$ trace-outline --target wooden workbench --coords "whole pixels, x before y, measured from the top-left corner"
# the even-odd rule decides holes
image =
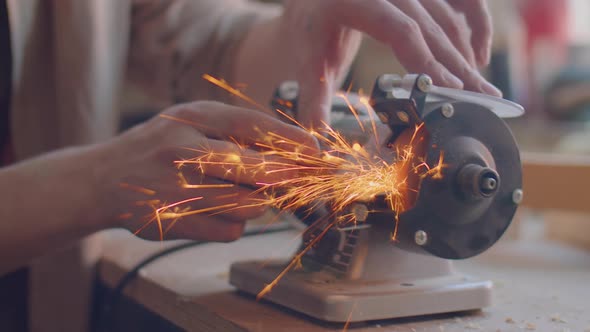
[[[480,257],[456,264],[462,272],[491,279],[495,284],[495,305],[480,312],[375,322],[350,326],[349,331],[561,331],[590,331],[590,254],[556,244],[538,242],[529,229],[529,239],[501,243]],[[257,302],[252,298],[238,293],[227,283],[228,269],[231,262],[240,260],[288,257],[296,242],[297,231],[279,233],[250,237],[231,244],[209,244],[181,251],[155,262],[142,270],[138,278],[124,292],[129,298],[183,329],[197,331],[342,331],[343,325],[326,325],[266,302]],[[100,266],[100,277],[106,285],[113,287],[125,273],[143,258],[170,245],[139,240],[124,232],[111,234],[106,246],[107,250]]]

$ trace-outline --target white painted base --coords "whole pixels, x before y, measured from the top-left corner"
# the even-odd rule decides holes
[[[326,272],[290,271],[265,298],[265,299],[321,320],[331,322],[358,322],[481,309],[491,304],[492,282],[477,280],[470,277],[454,273],[430,278],[421,277],[367,282],[362,280],[342,280]],[[263,261],[265,262],[242,262],[231,265],[230,282],[240,290],[252,294],[257,294],[281,272],[285,265],[284,263]]]

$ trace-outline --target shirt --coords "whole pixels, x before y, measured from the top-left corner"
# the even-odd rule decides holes
[[[232,81],[233,70],[232,66],[241,40],[251,24],[261,17],[278,13],[278,7],[244,0],[8,0],[13,40],[13,77],[12,110],[13,146],[18,160],[62,147],[102,141],[114,135],[118,126],[121,91],[126,86],[132,86],[150,98],[151,105],[161,109],[179,101],[210,99],[229,101],[227,94],[200,78],[206,73]]]

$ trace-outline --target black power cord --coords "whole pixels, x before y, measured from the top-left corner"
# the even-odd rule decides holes
[[[183,250],[206,244],[210,244],[214,242],[202,241],[191,241],[182,243],[165,249],[147,257],[141,261],[121,278],[116,286],[109,292],[99,309],[99,313],[97,330],[101,332],[113,331],[115,327],[114,313],[121,301],[125,289],[130,283],[136,279],[141,269],[162,258]],[[259,235],[264,235],[281,232],[294,229],[292,225],[285,223],[272,226],[257,227],[246,230],[242,237],[247,237]]]

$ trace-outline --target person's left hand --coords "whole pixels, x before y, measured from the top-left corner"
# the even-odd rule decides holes
[[[492,34],[489,14],[484,0],[286,0],[278,32],[292,46],[290,59],[295,68],[296,78],[302,88],[299,103],[299,120],[306,126],[321,126],[322,121],[328,122],[328,117],[332,94],[343,80],[359,47],[362,32],[390,46],[401,63],[408,71],[429,74],[437,85],[470,90],[500,96],[500,92],[480,75],[477,68],[488,64]]]

